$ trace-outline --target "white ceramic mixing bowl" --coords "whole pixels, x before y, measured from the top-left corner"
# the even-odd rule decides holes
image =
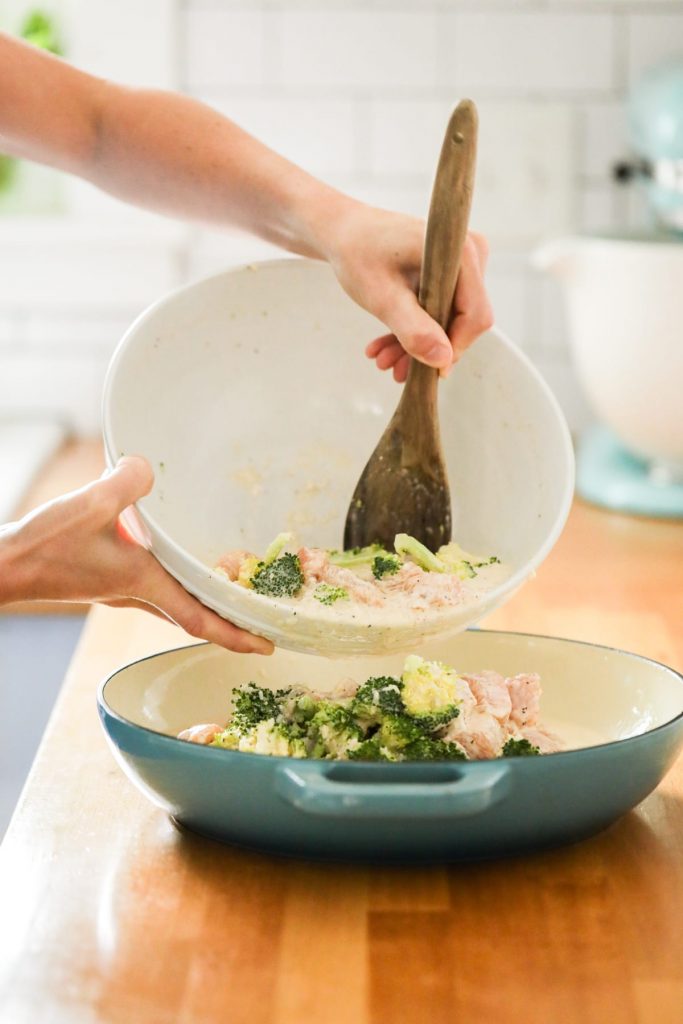
[[[452,487],[454,536],[466,550],[497,554],[511,569],[510,576],[476,603],[395,625],[360,628],[358,623],[299,613],[230,582],[210,569],[224,551],[240,546],[260,553],[279,531],[293,529],[302,543],[338,548],[352,490],[398,399],[398,387],[361,354],[363,345],[386,328],[346,297],[327,265],[307,260],[284,259],[230,270],[170,294],[142,315],[130,328],[114,355],[105,384],[103,435],[110,465],[122,454],[142,454],[150,460],[156,475],[154,490],[136,506],[145,535],[159,561],[192,593],[223,616],[290,649],[328,654],[378,653],[411,648],[427,638],[454,633],[472,624],[510,595],[546,556],[564,525],[573,492],[573,453],[567,426],[554,396],[525,356],[494,328],[478,341],[442,386],[440,402],[444,448]]]
[[[683,414],[681,410],[681,390],[683,386],[683,345],[680,337],[683,320],[683,243],[666,238],[622,238],[572,237],[549,242],[534,253],[535,265],[556,275],[564,284],[569,321],[569,337],[582,385],[597,416],[608,425],[627,449],[657,465],[660,478],[683,481]]]

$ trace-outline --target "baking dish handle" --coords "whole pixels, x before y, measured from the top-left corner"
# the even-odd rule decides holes
[[[509,789],[510,773],[506,763],[479,764],[474,770],[464,772],[453,769],[453,780],[444,781],[443,764],[437,780],[403,783],[399,782],[337,781],[316,765],[280,765],[276,772],[276,790],[283,799],[305,813],[320,816],[354,818],[419,818],[464,817],[481,813],[500,801]]]

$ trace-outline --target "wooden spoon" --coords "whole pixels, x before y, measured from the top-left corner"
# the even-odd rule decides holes
[[[392,551],[396,533],[403,532],[415,537],[433,551],[451,539],[451,501],[439,430],[437,400],[438,371],[413,359],[397,409],[358,481],[347,515],[344,537],[346,549],[378,542]],[[431,197],[418,297],[419,304],[446,330],[452,317],[453,300],[467,228],[473,188],[478,118],[474,102],[463,99],[452,113],[445,135]]]

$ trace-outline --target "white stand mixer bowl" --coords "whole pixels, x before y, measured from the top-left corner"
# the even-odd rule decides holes
[[[555,275],[563,282],[567,303],[570,342],[581,383],[597,416],[608,425],[628,450],[652,463],[654,472],[672,480],[683,479],[683,245],[669,240],[572,237],[547,243],[534,253],[534,265]]]

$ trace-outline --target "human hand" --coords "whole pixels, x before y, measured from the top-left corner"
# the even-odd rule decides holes
[[[419,219],[351,202],[344,202],[341,214],[334,218],[326,255],[343,287],[353,299],[387,325],[391,333],[376,338],[367,345],[366,353],[381,370],[393,369],[394,379],[402,383],[406,379],[411,356],[439,370],[444,377],[470,344],[494,322],[484,283],[488,246],[484,236],[470,232],[466,238],[454,300],[453,318],[447,334],[418,304],[417,294],[424,241],[425,223]]]
[[[118,519],[122,511],[151,490],[154,478],[149,464],[141,457],[121,458],[114,470],[83,488],[44,505],[23,519],[0,530],[0,604],[11,601],[44,600],[95,602],[118,607],[138,606],[173,621],[192,635],[242,653],[272,653],[271,642],[240,629],[204,606],[167,573],[153,555],[129,536]]]

